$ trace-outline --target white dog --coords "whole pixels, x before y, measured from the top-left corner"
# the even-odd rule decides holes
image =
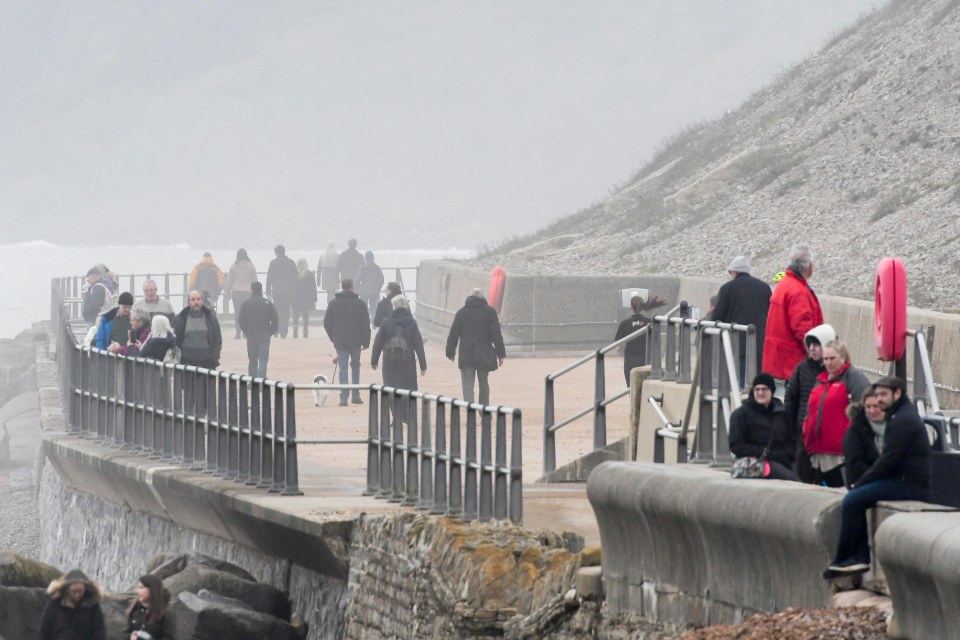
[[[312,393],[314,394],[315,407],[325,406],[328,398],[328,389],[313,389]],[[323,385],[328,384],[328,378],[323,374],[317,374],[313,379],[313,384],[318,385]]]

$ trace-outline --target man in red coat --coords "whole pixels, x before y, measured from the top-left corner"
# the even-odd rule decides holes
[[[806,356],[804,337],[807,332],[824,322],[820,303],[807,281],[813,274],[813,259],[811,250],[806,245],[796,245],[791,248],[789,265],[784,277],[775,287],[770,301],[763,352],[762,370],[770,373],[777,379],[788,379],[794,369]]]

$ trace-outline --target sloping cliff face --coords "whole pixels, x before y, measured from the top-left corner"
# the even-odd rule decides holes
[[[533,237],[512,240],[476,262],[486,267],[498,264],[522,273],[667,273],[702,276],[721,276],[732,257],[742,253],[751,258],[754,274],[766,278],[783,269],[790,246],[802,242],[814,248],[816,271],[811,282],[819,292],[862,298],[872,298],[875,265],[882,256],[901,256],[907,266],[910,304],[940,310],[960,309],[960,112],[960,0],[894,0],[836,36],[823,49],[750,98],[740,109],[714,122],[696,125],[667,141],[654,159],[606,200],[575,215],[560,220]]]

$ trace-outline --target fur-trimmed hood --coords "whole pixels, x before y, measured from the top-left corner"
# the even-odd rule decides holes
[[[102,599],[102,592],[98,584],[90,579],[82,572],[78,570],[73,570],[59,578],[52,581],[46,591],[50,596],[52,600],[60,601],[65,597],[65,586],[78,582],[83,582],[86,586],[86,592],[79,606],[93,606],[99,604]]]

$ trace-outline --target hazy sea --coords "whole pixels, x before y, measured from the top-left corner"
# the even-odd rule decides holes
[[[85,275],[87,270],[96,263],[104,263],[117,274],[178,274],[190,271],[200,260],[204,251],[210,251],[216,263],[226,272],[235,259],[236,249],[217,249],[199,248],[186,244],[166,246],[113,246],[91,247],[59,246],[41,240],[0,246],[0,273],[4,274],[0,320],[0,338],[12,338],[35,322],[50,317],[50,288],[52,278],[67,275]],[[451,258],[460,259],[471,257],[474,251],[455,248],[441,249],[374,249],[376,263],[384,269],[387,282],[393,278],[393,267],[413,268],[424,260]],[[313,271],[323,249],[305,250],[288,247],[286,254],[295,260],[305,258]],[[265,272],[274,256],[272,249],[247,250],[258,271]],[[411,272],[404,272],[405,285],[411,286]],[[142,291],[136,291],[134,296],[141,297]],[[368,248],[358,247],[363,253]]]

